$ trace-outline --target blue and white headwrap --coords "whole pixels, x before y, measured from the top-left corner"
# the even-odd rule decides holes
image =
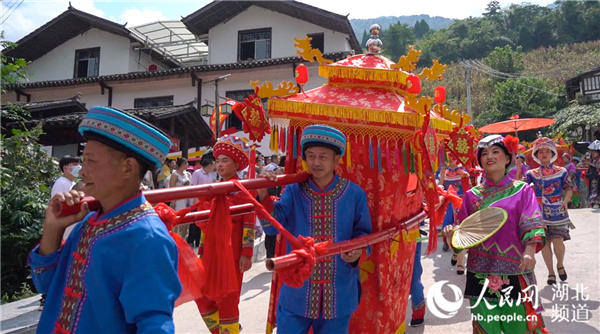
[[[85,116],[81,122],[78,130],[81,135],[89,139],[98,140],[118,150],[126,153],[130,153],[141,159],[148,167],[160,168],[165,159],[171,145],[171,142],[164,132],[150,124],[134,116],[118,110],[106,107],[92,107]]]
[[[344,155],[346,146],[346,136],[339,130],[333,127],[325,125],[318,124],[316,125],[307,126],[303,131],[300,143],[302,148],[302,157],[305,158],[304,150],[306,146],[312,144],[316,146],[323,146],[331,148],[338,152],[342,156]]]

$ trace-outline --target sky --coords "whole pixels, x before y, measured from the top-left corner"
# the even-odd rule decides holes
[[[394,0],[380,1],[375,3],[365,0],[300,0],[304,3],[343,15],[349,15],[349,19],[358,18],[373,18],[381,16],[395,16],[425,14],[460,19],[471,16],[475,17],[481,16],[490,0],[463,0],[459,1],[445,0]],[[127,23],[127,28],[142,24],[162,20],[179,20],[208,4],[211,0],[127,0],[70,0],[71,4],[75,8],[106,19],[122,24]],[[68,9],[69,0],[1,0],[1,10],[0,25],[5,39],[14,42],[25,36]],[[526,2],[545,6],[555,1],[554,0],[530,0]],[[521,3],[521,1],[499,0],[501,8],[507,7],[512,3]]]

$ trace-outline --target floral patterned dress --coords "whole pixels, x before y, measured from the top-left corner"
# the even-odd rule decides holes
[[[474,187],[465,193],[458,215],[459,222],[478,210],[489,207],[499,207],[507,211],[508,217],[504,225],[486,241],[468,250],[467,273],[465,296],[471,298],[472,314],[507,314],[514,313],[524,315],[537,310],[527,310],[524,303],[514,307],[498,306],[500,299],[516,301],[524,290],[536,283],[533,270],[523,271],[518,268],[527,244],[536,243],[536,252],[542,249],[545,236],[545,227],[542,221],[542,216],[533,189],[525,182],[513,180],[508,174],[496,184],[487,178],[482,184]],[[526,321],[506,323],[501,321],[493,322],[473,320],[474,333],[496,332],[499,328],[508,333],[517,332],[523,333],[529,326],[541,326],[542,321],[530,325]]]
[[[536,197],[542,210],[543,220],[547,227],[546,239],[550,240],[554,238],[561,238],[566,241],[570,239],[569,230],[570,221],[567,210],[565,210],[562,198],[562,194],[564,190],[570,190],[573,186],[573,181],[567,170],[563,167],[551,164],[548,166],[541,166],[527,172],[526,181],[534,186]]]

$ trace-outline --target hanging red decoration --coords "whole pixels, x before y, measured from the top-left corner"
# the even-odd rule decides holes
[[[297,84],[301,87],[302,87],[307,83],[309,78],[308,71],[307,67],[303,64],[298,64],[300,65],[296,66],[295,73],[295,79]]]
[[[434,98],[435,102],[440,104],[444,102],[446,99],[446,88],[443,86],[439,86],[434,89]]]
[[[408,93],[415,94],[419,94],[421,91],[421,86],[420,79],[417,75],[411,74],[407,79],[407,85],[408,83],[407,91]]]
[[[256,92],[254,95],[250,95],[241,102],[236,103],[232,108],[232,109],[235,114],[242,122],[244,132],[249,134],[249,140],[261,141],[265,134],[270,134],[271,132],[270,124],[266,119],[264,110],[261,101]]]

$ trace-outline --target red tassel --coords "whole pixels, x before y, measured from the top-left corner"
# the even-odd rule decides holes
[[[286,130],[285,128],[281,128],[279,132],[279,150],[283,153],[285,153],[286,144]]]
[[[251,179],[255,178],[256,174],[256,149],[255,145],[251,145],[251,151],[249,161],[248,174],[247,179]]]

